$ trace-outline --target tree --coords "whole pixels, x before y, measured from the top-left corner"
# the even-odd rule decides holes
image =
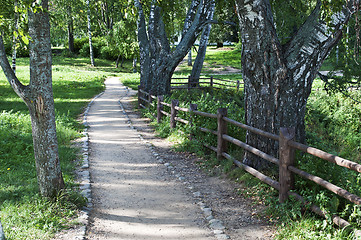
[[[50,37],[50,29],[48,9],[48,0],[42,0],[40,4],[33,3],[29,8],[28,14],[29,22],[29,34],[31,39],[30,46],[30,83],[26,86],[21,83],[15,75],[6,56],[2,34],[0,37],[0,64],[10,84],[19,97],[23,100],[28,107],[31,118],[35,160],[37,172],[37,176],[40,192],[44,197],[54,197],[60,190],[64,188],[64,183],[60,166],[58,152],[58,146],[56,132],[54,103],[52,89],[52,61]]]
[[[5,236],[1,222],[0,220],[0,240],[6,240]]]
[[[206,53],[208,43],[209,35],[211,31],[212,25],[210,24],[208,24],[204,29],[200,38],[200,41],[198,50],[196,58],[194,64],[192,68],[191,77],[192,81],[196,86],[198,82],[199,84],[199,80],[204,61]],[[210,17],[213,18],[213,16]]]
[[[18,32],[18,21],[19,17],[18,10],[18,0],[14,0],[14,32],[17,33],[13,35],[13,45],[12,62],[12,68],[15,73],[16,73],[16,55],[17,51],[16,48],[18,37],[17,38]]]
[[[355,7],[361,3],[357,0],[347,1],[344,5],[343,1],[333,1],[332,13],[323,11],[330,5],[325,6],[318,0],[313,10],[298,29],[292,32],[291,38],[286,42],[282,44],[278,36],[269,0],[254,1],[236,0],[237,11],[240,23],[240,29],[242,41],[242,55],[243,77],[245,85],[245,96],[246,124],[278,135],[280,127],[296,127],[296,137],[298,141],[305,142],[305,134],[304,119],[307,100],[311,91],[312,83],[322,63],[332,49],[341,38],[345,25],[355,12]],[[277,155],[277,144],[273,141],[248,132],[246,138],[247,143],[273,155]],[[245,163],[258,168],[268,167],[263,161],[250,153],[246,153],[244,159]],[[322,2],[331,4],[326,0]],[[311,1],[301,1],[307,3]]]
[[[230,42],[239,42],[238,36],[238,32],[239,28],[237,23],[238,21],[235,9],[235,5],[234,1],[218,0],[217,3],[214,15],[215,18],[221,21],[220,24],[212,24],[212,30],[209,37],[209,41],[217,44],[217,48],[219,47],[223,47],[223,43],[227,41]]]
[[[140,82],[141,87],[158,95],[169,93],[171,77],[176,67],[189,51],[191,47],[202,30],[212,19],[211,17],[215,4],[213,0],[193,0],[186,17],[181,40],[177,46],[172,50],[169,39],[166,32],[166,28],[162,18],[161,7],[157,5],[153,2],[150,9],[148,28],[145,22],[145,16],[142,5],[139,0],[135,0],[135,4],[138,9],[139,18],[138,25],[138,37],[140,52],[141,77]]]
[[[92,39],[91,22],[91,17],[90,4],[90,0],[86,0],[87,10],[88,32],[89,42],[90,54],[91,66],[95,66],[94,57],[93,47],[92,43]]]

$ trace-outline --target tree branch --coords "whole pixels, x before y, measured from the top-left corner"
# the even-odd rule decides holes
[[[314,10],[307,19],[305,23],[301,27],[291,41],[284,46],[285,54],[288,59],[292,58],[296,55],[301,54],[305,57],[309,57],[314,58],[314,50],[317,49],[319,54],[317,57],[317,61],[321,64],[328,54],[331,49],[336,45],[341,38],[343,29],[345,25],[349,20],[351,16],[355,13],[353,1],[348,1],[344,6],[341,11],[334,14],[332,18],[333,31],[330,31],[330,27],[326,23],[320,19],[321,3],[319,0]],[[359,0],[355,0],[357,6],[360,4]]]
[[[27,87],[25,86],[19,81],[10,65],[6,55],[3,39],[2,35],[0,33],[0,64],[4,72],[7,79],[11,86],[19,97],[25,101],[26,97],[26,89]]]

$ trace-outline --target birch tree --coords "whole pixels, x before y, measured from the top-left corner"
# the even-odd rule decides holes
[[[139,18],[138,25],[138,37],[140,52],[140,64],[141,76],[140,83],[141,87],[158,95],[167,94],[170,90],[170,81],[176,67],[189,51],[204,27],[208,25],[212,19],[212,15],[215,3],[214,0],[193,0],[186,17],[181,40],[175,49],[171,49],[169,40],[165,29],[165,25],[162,19],[161,8],[153,2],[150,9],[149,20],[148,26],[146,24],[145,17],[142,5],[139,0],[135,0],[135,4],[138,9]]]
[[[201,36],[198,50],[197,55],[192,68],[191,75],[192,82],[193,82],[196,86],[198,82],[199,84],[199,80],[205,57],[208,44],[208,41],[212,26],[211,24],[208,24],[203,31]]]
[[[13,43],[12,60],[12,68],[15,74],[16,72],[16,65],[17,51],[16,47],[18,40],[18,22],[19,18],[18,7],[18,0],[14,0],[14,28]]]
[[[15,75],[6,56],[2,34],[0,37],[0,64],[10,84],[19,97],[23,100],[28,107],[31,118],[34,150],[38,184],[41,194],[46,197],[54,197],[58,191],[64,188],[64,183],[60,166],[58,152],[58,146],[56,133],[55,114],[54,103],[52,89],[52,61],[50,37],[50,29],[48,9],[48,0],[42,0],[40,4],[33,2],[30,7],[28,13],[29,22],[30,48],[30,81],[29,85],[23,85]]]
[[[342,5],[329,16],[330,20],[329,25],[325,20],[325,15],[321,14],[322,2],[318,0],[312,12],[301,26],[297,29],[286,43],[281,44],[276,30],[269,0],[235,0],[240,24],[240,29],[242,41],[242,55],[243,77],[245,85],[245,94],[246,124],[278,135],[280,127],[296,127],[296,139],[305,143],[305,129],[304,120],[307,100],[310,94],[313,81],[323,62],[331,50],[341,38],[345,25],[355,12],[355,7],[360,4],[359,0],[336,1]],[[247,143],[273,155],[277,154],[277,143],[247,131],[246,139]],[[265,168],[267,164],[250,153],[246,153],[244,159],[245,163],[258,168]]]
[[[91,21],[91,17],[90,4],[90,0],[86,0],[87,10],[87,20],[88,34],[89,42],[90,54],[91,66],[95,66],[94,55],[92,42],[92,38]]]

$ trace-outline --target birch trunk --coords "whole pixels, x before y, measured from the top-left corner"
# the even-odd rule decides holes
[[[187,62],[188,66],[192,66],[192,53],[191,49],[188,53],[188,64]]]
[[[74,45],[74,29],[72,13],[72,7],[70,6],[68,6],[68,27],[67,25],[68,31],[68,44],[69,50],[72,54],[73,53],[75,52]]]
[[[204,30],[203,31],[200,39],[200,43],[198,51],[196,58],[194,62],[194,65],[192,69],[191,76],[192,82],[194,82],[193,86],[194,88],[197,84],[198,86],[200,76],[204,61],[206,53],[208,43],[209,35],[211,31],[211,24],[208,24]]]
[[[42,5],[43,11],[38,11],[35,13],[29,11],[29,34],[31,39],[30,46],[30,82],[28,86],[24,86],[15,76],[6,57],[2,36],[0,36],[0,63],[7,78],[14,90],[28,106],[31,118],[35,160],[37,172],[37,176],[40,192],[44,197],[54,197],[58,191],[65,187],[60,166],[58,152],[58,147],[56,131],[54,103],[52,89],[52,61],[50,37],[50,29],[48,9],[48,1],[43,0]]]
[[[3,228],[0,220],[0,240],[6,240],[4,230],[3,232]]]
[[[16,64],[17,54],[17,50],[16,46],[18,41],[18,37],[15,35],[18,34],[18,23],[19,19],[18,6],[18,0],[14,0],[14,23],[15,33],[13,37],[13,43],[12,60],[12,68],[15,74],[16,72]]]
[[[182,38],[175,50],[171,51],[170,44],[165,31],[165,27],[162,20],[160,7],[153,5],[151,6],[148,27],[145,22],[145,18],[142,6],[139,0],[135,0],[135,4],[138,9],[139,18],[138,25],[138,38],[140,50],[140,59],[141,79],[140,84],[142,88],[156,95],[163,95],[170,92],[170,82],[175,69],[181,60],[183,60],[187,53],[189,52],[197,37],[208,22],[212,20],[212,11],[214,11],[214,0],[193,0],[185,21]]]
[[[290,42],[282,46],[279,41],[274,25],[270,4],[268,0],[254,1],[236,0],[237,11],[240,22],[240,26],[242,41],[242,53],[243,77],[245,84],[245,94],[246,124],[278,135],[280,127],[296,127],[296,139],[301,142],[305,142],[305,131],[304,120],[307,102],[315,76],[325,58],[341,37],[344,24],[348,21],[353,12],[352,5],[346,6],[342,11],[334,15],[334,28],[331,32],[324,22],[320,20],[320,2]],[[277,156],[278,143],[251,133],[247,131],[246,142],[273,156]],[[244,163],[259,169],[268,167],[267,162],[246,151],[244,158]]]
[[[93,47],[92,43],[92,39],[91,24],[91,19],[90,4],[90,0],[88,0],[86,1],[87,9],[87,20],[88,26],[87,24],[88,29],[89,45],[90,54],[91,66],[95,66],[94,57]]]

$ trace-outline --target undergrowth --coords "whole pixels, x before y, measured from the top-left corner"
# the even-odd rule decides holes
[[[160,124],[153,122],[159,135],[176,142],[176,150],[194,152],[203,157],[201,164],[204,168],[215,173],[222,172],[242,184],[239,190],[240,194],[251,199],[256,203],[261,203],[268,206],[265,215],[280,227],[276,238],[281,239],[350,239],[354,238],[352,228],[361,228],[361,208],[309,181],[296,177],[296,192],[305,197],[308,202],[312,202],[328,212],[328,219],[322,219],[310,212],[308,205],[304,206],[291,197],[285,204],[278,204],[278,191],[270,188],[239,168],[235,167],[231,161],[226,160],[218,161],[210,150],[204,148],[203,143],[216,147],[216,137],[212,134],[206,134],[196,130],[194,126],[217,130],[217,124],[216,119],[206,118],[192,115],[193,127],[186,126],[181,123],[177,123],[177,129],[169,129],[169,117],[164,118]],[[333,154],[338,155],[356,162],[360,162],[361,130],[361,105],[355,103],[339,94],[329,95],[323,90],[313,91],[309,99],[306,120],[307,140],[309,145]],[[221,91],[175,91],[165,98],[165,102],[169,102],[173,99],[179,99],[181,107],[189,108],[189,103],[194,103],[198,105],[198,111],[213,113],[217,113],[217,108],[224,107],[228,108],[228,117],[240,122],[244,122],[243,94],[239,92]],[[321,177],[361,197],[361,175],[354,172],[305,154],[297,153],[297,164],[302,170]],[[338,215],[351,223],[352,227],[345,229],[338,229],[332,224],[331,217],[334,213]],[[245,141],[245,131],[229,125],[228,134],[242,141]],[[242,159],[243,150],[230,144],[228,152],[237,159]],[[151,119],[156,111],[154,107],[144,112]],[[188,113],[178,112],[178,117],[189,120]],[[360,99],[360,93],[354,92],[354,97]],[[191,142],[188,137],[191,132],[194,136]],[[278,175],[270,176],[277,179]],[[169,109],[164,109],[169,113]]]

